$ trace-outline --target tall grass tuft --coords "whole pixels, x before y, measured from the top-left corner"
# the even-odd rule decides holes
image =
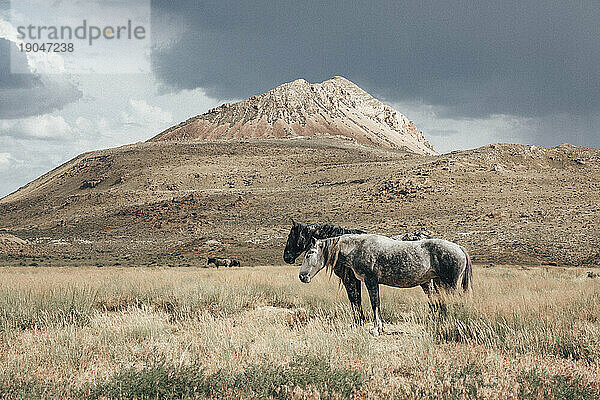
[[[530,309],[508,311],[504,310],[486,311],[467,301],[456,299],[448,306],[445,312],[436,313],[417,311],[411,314],[412,321],[424,327],[428,333],[440,343],[462,343],[470,345],[481,345],[491,348],[504,350],[522,354],[533,352],[542,355],[553,355],[568,359],[580,360],[592,363],[600,360],[600,326],[583,318],[586,308],[593,307],[599,312],[597,294],[592,294],[575,303],[558,308],[548,304],[532,304]]]
[[[48,326],[82,325],[88,323],[95,310],[95,305],[98,294],[97,290],[89,286],[78,286],[56,287],[18,290],[17,288],[0,287],[0,331],[32,329],[38,329]]]

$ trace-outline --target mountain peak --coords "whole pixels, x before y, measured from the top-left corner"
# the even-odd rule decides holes
[[[345,85],[359,87],[355,83],[346,78],[342,76],[337,75],[321,83],[323,83],[330,82]]]
[[[293,88],[306,87],[310,86],[310,83],[303,79],[297,79],[295,80],[290,82],[284,83],[277,87],[271,90],[276,90],[284,88]]]
[[[351,81],[341,76],[335,76],[320,83],[310,83],[303,79],[299,79],[280,85],[267,92],[236,103],[227,103],[170,128],[150,140],[153,141],[183,141],[228,138],[276,138],[306,136],[321,134],[337,135],[351,138],[362,144],[387,148],[402,148],[415,153],[431,155],[436,154],[432,147],[425,139],[421,131],[403,114],[376,99]]]

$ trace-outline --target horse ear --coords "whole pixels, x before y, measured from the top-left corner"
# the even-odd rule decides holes
[[[293,218],[291,217],[290,217],[293,227],[296,227],[297,225],[297,224]]]

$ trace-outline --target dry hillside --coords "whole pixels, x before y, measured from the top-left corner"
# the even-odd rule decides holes
[[[373,148],[329,137],[291,139],[196,142],[186,143],[152,142],[82,154],[0,201],[0,228],[28,242],[0,248],[6,261],[29,262],[33,246],[47,260],[58,259],[89,260],[105,259],[111,264],[134,258],[141,263],[200,264],[208,253],[239,257],[244,264],[282,263],[281,255],[289,227],[289,216],[301,221],[326,222],[388,234],[424,230],[467,246],[476,262],[575,265],[600,265],[599,192],[600,150],[563,145],[552,148],[499,144],[438,156],[422,156],[399,151]]]

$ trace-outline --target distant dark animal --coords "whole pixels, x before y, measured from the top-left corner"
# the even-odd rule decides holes
[[[289,264],[293,264],[298,256],[309,249],[312,243],[312,239],[323,239],[335,237],[347,234],[364,234],[364,231],[355,229],[348,229],[328,224],[312,224],[296,222],[292,218],[292,226],[286,244],[283,257],[285,262]],[[364,320],[364,315],[362,309],[361,290],[361,282],[355,276],[352,270],[347,268],[343,265],[338,265],[333,269],[333,273],[340,278],[345,288],[354,313],[356,323],[362,323]],[[438,287],[441,283],[436,278],[428,285],[423,287],[423,289],[430,299],[431,294],[439,291]],[[408,235],[412,237],[419,234],[419,238],[429,238],[429,235],[416,232],[402,235],[394,236],[398,240],[405,240]]]
[[[214,264],[217,269],[221,266],[226,267],[231,267],[240,266],[240,262],[237,260],[233,259],[221,258],[212,257],[207,259],[207,266]]]
[[[306,254],[299,272],[299,279],[306,284],[322,269],[326,267],[332,270],[351,270],[356,278],[365,283],[373,310],[374,320],[373,334],[377,335],[383,332],[383,324],[380,313],[379,284],[404,288],[421,285],[430,298],[436,295],[430,287],[433,278],[439,279],[443,288],[450,292],[455,292],[461,286],[464,292],[471,293],[472,269],[470,257],[463,247],[451,242],[440,239],[428,239],[416,241],[399,241],[380,235],[358,234],[350,234],[332,238],[312,241],[312,245]],[[355,312],[360,311],[358,318],[364,319],[362,311],[353,304]]]

